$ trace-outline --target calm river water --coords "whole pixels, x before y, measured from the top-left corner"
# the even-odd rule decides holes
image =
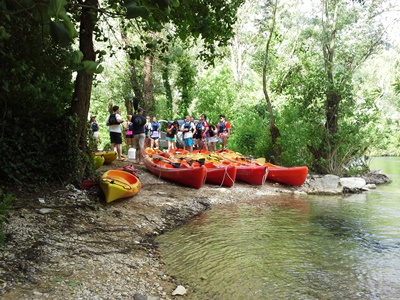
[[[400,299],[400,157],[372,158],[371,169],[380,169],[392,179],[392,183],[362,194],[347,196],[271,196],[246,202],[219,206],[203,213],[184,226],[161,236],[157,240],[160,244],[161,255],[166,263],[168,272],[178,278],[188,290],[187,299],[227,299],[231,300],[254,299]]]

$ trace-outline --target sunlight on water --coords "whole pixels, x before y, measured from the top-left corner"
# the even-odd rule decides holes
[[[398,299],[400,292],[400,211],[399,183],[394,182],[398,189],[390,187],[388,191],[389,196],[380,189],[366,193],[342,197],[300,196],[272,196],[243,203],[219,206],[201,214],[186,225],[162,236],[157,240],[160,244],[161,253],[169,273],[176,276],[189,291],[188,299]]]

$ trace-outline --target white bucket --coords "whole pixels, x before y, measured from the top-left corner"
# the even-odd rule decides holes
[[[134,148],[129,148],[128,153],[128,159],[130,159],[134,160],[136,157],[136,149]]]

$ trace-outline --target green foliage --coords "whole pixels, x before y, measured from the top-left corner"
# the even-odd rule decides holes
[[[1,163],[0,178],[3,183],[18,185],[29,183],[33,184],[38,188],[49,182],[57,180],[63,182],[77,179],[84,155],[77,150],[76,129],[74,121],[68,117],[68,111],[72,98],[72,64],[69,66],[72,50],[54,45],[48,37],[42,36],[42,27],[22,13],[13,16],[12,22],[2,18],[1,24],[9,35],[8,42],[3,44],[0,56],[0,81],[2,85],[0,104],[4,113],[0,121],[1,134],[0,139]]]
[[[11,204],[14,199],[12,195],[8,194],[5,194],[3,190],[0,189],[0,244],[3,243],[4,243],[4,235],[2,226],[6,219],[6,215],[7,213],[11,208]]]

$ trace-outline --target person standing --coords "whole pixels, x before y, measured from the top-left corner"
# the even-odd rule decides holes
[[[117,152],[117,160],[124,160],[126,159],[122,157],[122,134],[121,125],[124,121],[121,115],[120,114],[120,110],[119,106],[113,106],[113,113],[108,116],[106,120],[106,123],[109,127],[111,146],[112,151],[116,148]]]
[[[158,149],[159,147],[159,140],[161,133],[161,126],[156,117],[153,117],[153,119],[151,123],[151,127],[150,134],[151,143],[150,147],[153,149]]]
[[[90,122],[90,126],[94,140],[95,140],[96,148],[99,142],[99,133],[100,127],[96,119],[96,115],[91,115]]]
[[[226,119],[225,115],[221,114],[220,117],[220,121],[217,125],[218,135],[220,143],[221,141],[222,150],[226,150],[226,146],[228,138],[230,137],[230,133],[231,127],[230,123],[226,121]]]
[[[145,112],[143,108],[139,107],[137,111],[138,111],[138,113],[133,115],[132,117],[133,129],[133,138],[135,147],[137,151],[136,152],[136,163],[141,164],[143,164],[143,160],[145,155],[145,129],[146,119],[143,115],[144,111]]]
[[[168,123],[166,137],[166,139],[168,143],[168,152],[169,152],[174,149],[176,149],[176,136],[179,130],[179,125],[177,120],[175,120],[171,123]]]
[[[199,150],[203,149],[208,151],[208,145],[207,141],[209,137],[209,125],[207,121],[207,117],[204,113],[200,116],[199,123],[203,124],[202,125],[202,131],[200,134],[200,140],[198,140]]]
[[[133,138],[133,130],[132,115],[128,115],[128,119],[124,124],[125,129],[126,129],[125,133],[126,143],[126,151],[130,150],[128,149],[134,147]]]
[[[150,116],[146,116],[145,133],[145,148],[149,147],[151,146],[150,131],[151,127]]]
[[[191,122],[190,116],[186,116],[185,120],[181,127],[181,130],[183,134],[184,148],[184,150],[186,150],[190,152],[191,154],[193,151],[193,133],[196,129],[194,124],[195,123]]]
[[[209,151],[214,152],[218,149],[216,149],[216,144],[218,140],[217,134],[218,134],[217,130],[215,125],[211,124],[209,124],[209,132],[208,130],[209,136],[208,140],[209,144]]]

